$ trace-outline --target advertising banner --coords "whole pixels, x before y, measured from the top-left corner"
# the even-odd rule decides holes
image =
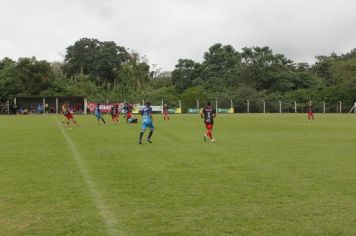
[[[234,108],[218,108],[217,113],[222,113],[233,114],[234,112]]]
[[[202,112],[203,108],[199,109],[195,108],[188,108],[188,113],[194,114],[198,114],[198,113]]]
[[[123,103],[110,103],[106,104],[102,103],[104,104],[100,104],[100,106],[99,106],[102,113],[109,113],[111,109],[112,106],[119,105],[119,110],[121,113],[121,110],[124,105]],[[93,113],[97,104],[98,103],[89,102],[87,105],[87,109],[92,113]]]

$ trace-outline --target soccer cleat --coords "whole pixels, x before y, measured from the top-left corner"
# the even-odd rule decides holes
[[[139,140],[138,143],[141,144],[143,143]]]
[[[147,142],[151,143],[153,142],[149,139],[147,139]]]
[[[211,142],[215,142],[215,139],[211,139]]]
[[[205,133],[204,138],[205,143],[207,140],[207,135]]]

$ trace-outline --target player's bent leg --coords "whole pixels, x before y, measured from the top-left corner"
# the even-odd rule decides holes
[[[154,127],[151,123],[150,129],[149,136],[148,134],[147,141],[150,143],[152,143],[152,140],[151,139],[154,131]]]
[[[102,116],[100,116],[100,117],[104,124],[106,124],[106,122]]]
[[[142,129],[140,133],[139,138],[139,139],[138,143],[141,144],[142,144],[142,140],[144,133],[146,129],[146,128],[143,124]]]

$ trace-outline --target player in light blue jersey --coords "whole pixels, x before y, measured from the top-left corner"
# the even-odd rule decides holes
[[[147,140],[150,143],[152,143],[151,138],[153,134],[154,128],[152,114],[152,109],[150,106],[150,102],[146,102],[146,105],[141,112],[141,114],[143,117],[142,126],[142,130],[141,130],[139,139],[138,143],[141,144],[142,144],[142,138],[146,129],[149,128],[150,130]]]
[[[99,126],[100,122],[100,118],[105,125],[106,123],[106,122],[102,116],[101,110],[100,108],[100,104],[98,103],[95,108],[94,113],[95,111],[95,115],[97,119],[97,123]]]

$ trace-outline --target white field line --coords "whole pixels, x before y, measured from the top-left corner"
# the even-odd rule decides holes
[[[67,134],[63,127],[59,122],[57,117],[55,116],[56,122],[67,142],[69,148],[80,172],[80,173],[84,179],[87,186],[90,192],[92,198],[95,203],[97,209],[100,214],[102,219],[106,226],[107,231],[109,235],[118,235],[118,231],[115,226],[116,226],[115,222],[117,222],[114,216],[111,212],[105,205],[100,194],[97,190],[93,181],[87,169],[83,163],[81,156],[77,150],[75,145]]]

